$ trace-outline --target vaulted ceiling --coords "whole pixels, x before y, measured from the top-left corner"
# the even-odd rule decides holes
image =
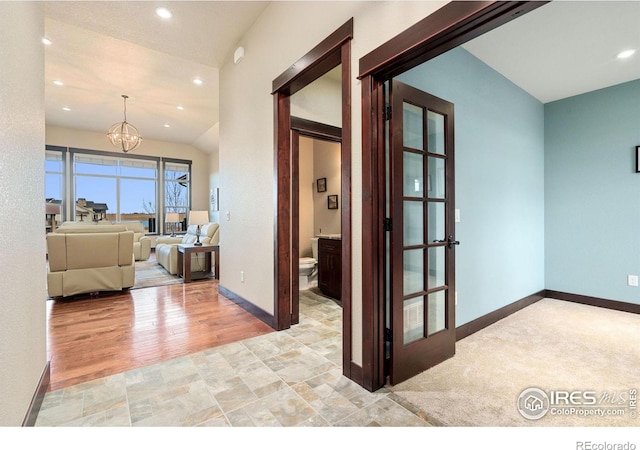
[[[46,122],[50,125],[102,132],[123,118],[123,94],[127,94],[127,119],[138,128],[143,138],[192,144],[218,122],[219,67],[232,56],[236,46],[246,31],[269,4],[263,1],[183,1],[165,2],[143,1],[54,1],[45,3],[45,33],[52,43],[45,49],[45,84]],[[174,15],[169,19],[160,18],[155,12],[157,6],[166,6]],[[196,77],[202,81],[201,85],[193,84]],[[63,82],[63,86],[55,85],[54,81]]]
[[[122,93],[128,95],[126,118],[140,129],[143,138],[194,144],[218,122],[219,68],[230,60],[243,35],[271,2],[264,1],[50,1],[45,3],[45,34],[53,42],[45,49],[45,84],[46,120],[49,125],[104,132],[123,117]],[[634,79],[640,78],[640,1],[555,1],[468,43],[464,47],[542,102],[546,102]],[[637,48],[637,54],[625,61],[616,59],[616,53],[627,48]],[[154,12],[159,5],[169,8],[174,16],[164,20]],[[195,77],[203,81],[201,85],[193,84]]]
[[[640,78],[640,1],[553,1],[462,46],[543,103],[545,103]],[[617,59],[617,53],[628,49],[636,49],[636,54],[627,59]]]

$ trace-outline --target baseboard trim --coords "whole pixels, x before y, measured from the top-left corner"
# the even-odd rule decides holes
[[[268,313],[262,309],[232,291],[219,284],[218,289],[219,293],[250,313],[271,327],[275,329],[275,319],[273,315]]]
[[[545,290],[545,297],[582,304],[631,313],[640,314],[640,305],[631,303],[607,299],[563,292],[551,290]]]
[[[50,361],[47,361],[43,372],[40,379],[35,393],[32,399],[25,417],[22,424],[23,427],[34,427],[46,393],[50,384]]]
[[[456,340],[460,340],[522,309],[544,298],[546,291],[543,290],[523,298],[469,322],[456,328]]]

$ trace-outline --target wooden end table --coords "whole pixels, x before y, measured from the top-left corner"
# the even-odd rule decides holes
[[[219,279],[219,245],[210,245],[204,244],[199,246],[192,244],[178,244],[177,262],[178,276],[182,276],[184,283],[188,283],[192,281],[191,265],[192,253],[205,253],[205,269],[204,274],[210,274],[212,267],[212,253],[215,253],[214,262],[214,279]]]

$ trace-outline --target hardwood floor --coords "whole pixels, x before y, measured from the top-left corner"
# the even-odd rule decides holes
[[[47,355],[51,363],[50,391],[193,353],[209,348],[272,332],[272,328],[228,299],[218,293],[218,280],[205,280],[192,283],[130,290],[122,293],[79,296],[71,300],[47,300]]]

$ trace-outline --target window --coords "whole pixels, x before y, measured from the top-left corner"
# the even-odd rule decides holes
[[[56,150],[46,150],[45,155],[45,201],[47,204],[46,212],[47,230],[50,231],[54,228],[53,221],[56,227],[60,225],[64,219],[65,165],[65,152]]]
[[[115,221],[140,221],[149,233],[156,233],[157,208],[158,160],[116,157],[99,154],[88,154],[75,152],[73,156],[74,191],[76,202],[75,221],[89,220],[96,221],[102,220]]]
[[[185,231],[187,220],[187,214],[190,208],[190,177],[191,167],[190,163],[174,161],[165,161],[163,173],[164,175],[164,218],[169,213],[178,213],[179,222],[174,223],[165,222],[165,233],[171,233],[175,224],[175,232]]]
[[[191,161],[138,155],[122,155],[117,153],[52,146],[47,146],[45,152],[45,199],[48,204],[47,211],[60,210],[59,215],[46,214],[47,228],[51,228],[54,217],[57,227],[63,220],[80,221],[140,221],[148,233],[171,232],[174,225],[177,232],[185,230],[187,214],[191,207]],[[179,223],[166,223],[166,212],[179,213]],[[76,201],[65,201],[66,197]]]

